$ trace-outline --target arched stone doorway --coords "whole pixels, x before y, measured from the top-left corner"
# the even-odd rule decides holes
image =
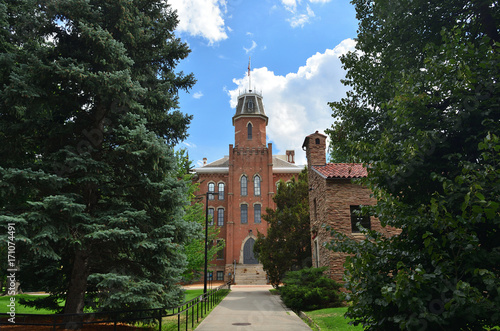
[[[243,249],[243,263],[246,264],[258,264],[259,262],[257,258],[254,253],[253,248],[254,248],[255,240],[254,238],[249,238],[245,243]]]

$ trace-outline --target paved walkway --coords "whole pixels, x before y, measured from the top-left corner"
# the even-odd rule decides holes
[[[250,330],[266,331],[285,330],[289,331],[302,330],[312,330],[295,313],[287,308],[283,305],[279,296],[270,294],[269,290],[272,286],[255,286],[235,285],[231,287],[231,291],[223,300],[202,322],[195,331],[204,331],[215,330],[219,331],[232,330],[239,330],[243,331]]]

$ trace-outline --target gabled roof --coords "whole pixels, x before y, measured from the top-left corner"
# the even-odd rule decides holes
[[[358,163],[330,163],[321,166],[315,165],[311,167],[317,172],[324,178],[330,179],[337,178],[358,178],[367,177],[367,170],[362,164]]]
[[[229,165],[229,156],[224,156],[224,157],[208,164],[203,167],[228,167]]]

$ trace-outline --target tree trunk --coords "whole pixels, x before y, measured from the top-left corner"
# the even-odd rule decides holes
[[[89,273],[89,268],[88,263],[89,257],[87,252],[80,250],[76,250],[75,253],[72,272],[68,289],[64,311],[65,314],[78,314],[83,313],[85,294],[87,287],[87,280]],[[78,329],[82,326],[79,323],[79,318],[76,316],[65,317],[65,328],[70,329]]]

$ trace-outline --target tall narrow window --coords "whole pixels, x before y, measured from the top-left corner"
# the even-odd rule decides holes
[[[313,211],[314,219],[316,222],[317,218],[317,202],[316,198],[314,198],[313,203],[313,208],[314,210]]]
[[[225,186],[224,183],[219,183],[218,186],[218,199],[220,200],[224,200],[224,190]]]
[[[260,196],[261,194],[261,180],[259,176],[257,174],[254,178],[254,195],[256,196]]]
[[[208,192],[215,192],[215,183],[212,182],[208,184]],[[213,194],[209,194],[208,197],[209,200],[214,200],[214,196]]]
[[[217,246],[219,249],[217,252],[217,259],[224,259],[224,248],[219,248],[224,245],[222,244],[224,243],[223,240],[217,240]]]
[[[250,122],[247,127],[248,135],[248,140],[252,140],[252,125]]]
[[[219,226],[223,226],[224,224],[224,210],[223,208],[219,208],[218,211],[217,225]]]
[[[248,223],[248,205],[244,204],[243,203],[240,207],[240,215],[241,223],[244,224]]]
[[[214,223],[214,208],[209,208],[208,211],[208,223],[209,225],[213,225]]]
[[[223,281],[224,279],[224,271],[217,271],[216,278],[217,276],[216,280],[219,281]]]
[[[247,196],[247,182],[248,180],[246,176],[242,176],[241,179],[241,184],[240,182],[241,188],[241,196]]]
[[[314,253],[315,267],[319,268],[319,251],[318,240],[317,237],[314,241]]]
[[[359,223],[362,227],[367,229],[371,229],[370,215],[362,215],[361,212],[361,207],[358,205],[351,205],[350,207],[351,219],[351,225],[352,233],[357,233],[361,232],[357,224]]]
[[[261,205],[259,204],[255,204],[254,207],[254,223],[259,224],[257,223],[261,223]]]

